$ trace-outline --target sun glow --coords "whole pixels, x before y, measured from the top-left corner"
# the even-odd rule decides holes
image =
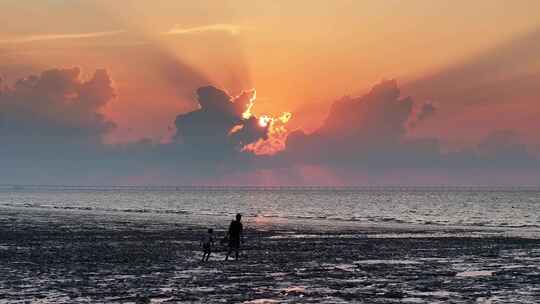
[[[244,126],[242,125],[235,125],[228,133],[228,135],[231,135],[243,129]]]
[[[259,117],[258,123],[260,127],[266,128],[269,124],[271,121],[272,123],[272,118],[266,115],[263,115]]]
[[[290,112],[285,112],[280,116],[276,118],[266,115],[259,116],[258,125],[262,128],[267,128],[268,133],[268,138],[264,140],[261,139],[254,143],[245,146],[242,150],[245,151],[249,151],[257,155],[272,155],[285,149],[286,139],[289,131],[286,129],[285,124],[291,119],[292,115]]]
[[[275,123],[279,123],[284,124],[288,122],[292,116],[293,115],[289,112],[284,112],[282,115],[276,118],[271,117],[267,115],[263,115],[259,117],[259,121],[258,122],[260,127],[269,127],[267,126],[272,125]]]
[[[253,114],[251,113],[251,109],[253,106],[255,102],[256,98],[256,91],[257,90],[253,89],[250,91],[252,92],[252,96],[251,97],[246,105],[246,109],[245,110],[242,114],[242,118],[245,119],[250,119]]]
[[[269,155],[277,153],[285,148],[285,143],[288,132],[284,125],[291,119],[292,115],[290,112],[285,112],[278,117],[273,117],[269,115],[260,115],[258,118],[252,113],[252,109],[255,103],[256,97],[256,90],[253,89],[247,92],[251,93],[251,96],[245,105],[245,109],[242,113],[242,119],[247,120],[253,117],[257,119],[257,126],[266,130],[267,138],[265,139],[261,139],[256,142],[246,145],[242,149],[242,151],[249,151],[258,155]],[[241,129],[240,125],[230,130],[229,134],[239,131]],[[234,99],[239,99],[241,95],[240,95]]]

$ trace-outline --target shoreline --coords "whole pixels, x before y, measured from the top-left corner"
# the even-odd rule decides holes
[[[269,216],[252,216],[244,214],[244,221],[250,226],[262,231],[268,230],[277,233],[286,233],[308,234],[312,232],[324,233],[343,232],[347,234],[365,234],[367,238],[371,235],[406,235],[410,237],[435,235],[440,236],[452,236],[487,237],[491,236],[524,238],[529,239],[540,239],[540,228],[528,226],[460,225],[428,224],[396,222],[368,222],[348,220],[319,218],[292,218]],[[6,205],[0,205],[0,214],[16,214],[36,218],[34,220],[57,218],[60,223],[65,217],[71,220],[88,217],[94,218],[98,221],[114,223],[118,221],[129,223],[138,223],[143,222],[152,227],[180,224],[204,228],[226,229],[234,214],[227,215],[183,213],[126,212],[121,210],[106,210],[83,208],[64,208]]]

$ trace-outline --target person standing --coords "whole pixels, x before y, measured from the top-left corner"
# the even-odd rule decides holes
[[[233,251],[235,252],[235,260],[238,260],[239,257],[240,245],[243,241],[243,226],[241,222],[242,214],[238,213],[235,220],[231,221],[227,235],[229,242],[229,246],[227,254],[225,260],[226,262]]]

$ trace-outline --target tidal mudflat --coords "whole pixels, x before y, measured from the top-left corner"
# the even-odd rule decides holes
[[[81,210],[71,211],[19,208],[0,208],[0,303],[314,303],[540,303],[540,240],[498,233],[443,229],[435,231],[422,229],[355,228],[319,229],[301,226],[262,225],[251,219],[246,219],[246,242],[241,260],[224,262],[224,248],[220,244],[208,263],[200,263],[199,240],[212,220],[204,222],[171,217],[166,220],[157,219],[153,216],[113,214],[105,215]],[[217,236],[222,236],[228,222],[216,227]]]

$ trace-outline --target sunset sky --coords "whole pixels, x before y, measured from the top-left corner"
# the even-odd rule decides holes
[[[395,143],[414,140],[436,140],[441,154],[481,151],[468,159],[482,158],[483,150],[509,146],[522,152],[495,151],[501,162],[529,164],[510,165],[512,170],[484,164],[474,171],[459,174],[477,176],[476,182],[498,170],[508,173],[508,178],[493,183],[523,182],[536,174],[522,168],[536,166],[540,148],[540,36],[540,0],[431,1],[425,0],[337,1],[203,1],[75,1],[55,0],[25,1],[5,0],[0,3],[0,17],[4,24],[0,34],[0,86],[5,92],[0,97],[0,136],[14,138],[14,143],[37,143],[36,138],[43,139],[38,129],[19,138],[8,126],[13,116],[13,130],[25,129],[24,122],[43,116],[55,123],[68,112],[60,105],[57,111],[46,106],[44,111],[19,107],[29,96],[17,90],[17,80],[55,69],[81,68],[75,84],[77,93],[67,90],[61,94],[88,94],[80,102],[88,102],[90,116],[71,115],[70,119],[89,122],[80,125],[87,126],[96,118],[104,123],[97,132],[106,149],[149,139],[155,144],[169,145],[177,140],[188,146],[187,135],[178,129],[178,116],[198,109],[196,89],[211,84],[233,98],[245,90],[256,89],[256,102],[252,109],[253,115],[278,117],[285,112],[293,113],[290,121],[278,128],[280,153],[270,160],[249,155],[249,149],[240,148],[240,157],[257,158],[256,164],[239,172],[227,168],[225,181],[242,183],[254,171],[262,179],[256,183],[342,183],[358,172],[358,183],[375,182],[368,171],[346,172],[329,164],[343,161],[344,155],[327,153],[292,173],[283,173],[283,168],[296,166],[299,151],[284,145],[290,132],[302,130],[312,147],[323,145],[317,138],[345,132],[329,118],[333,102],[343,98],[357,100],[378,84],[391,91],[391,85],[380,81],[396,79],[402,100],[410,95],[412,102],[395,133],[386,134],[387,126],[399,114],[383,112],[378,122],[372,122],[380,112],[369,106],[347,121],[358,122],[359,133],[351,131],[351,140],[383,150],[390,146],[372,142],[371,127],[380,137],[396,135]],[[126,172],[124,177],[104,178],[109,183],[147,183],[164,174],[161,165]],[[425,183],[424,176],[436,175],[439,183],[454,182],[449,176],[440,176],[445,166],[414,173],[419,183]],[[389,183],[402,183],[409,170],[400,164],[390,175]],[[39,108],[42,91],[36,91],[34,107]],[[192,180],[181,177],[178,182],[206,182],[205,178]],[[347,110],[335,110],[333,116],[346,115]],[[25,175],[15,168],[19,175],[17,181],[25,181]],[[34,156],[35,166],[41,166],[39,156]],[[9,176],[3,175],[1,181],[10,182]],[[299,180],[290,177],[295,174],[303,175]],[[97,172],[97,180],[106,175]],[[304,145],[302,139],[292,144]],[[332,167],[331,173],[322,167]]]

